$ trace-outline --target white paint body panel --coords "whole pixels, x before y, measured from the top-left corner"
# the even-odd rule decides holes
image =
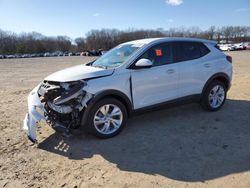
[[[168,64],[170,65],[166,65],[148,68],[135,70],[131,70],[132,85],[134,108],[137,109],[148,106],[174,99],[178,98],[180,96],[178,84],[178,75],[179,75],[177,67],[173,64]]]
[[[54,73],[45,78],[45,80],[61,82],[68,82],[80,80],[85,79],[93,78],[98,77],[111,75],[112,74],[114,70],[112,69],[105,69],[94,67],[83,65],[79,65],[77,66],[71,67]]]
[[[126,95],[130,101],[132,101],[130,93],[130,80],[129,82],[130,76],[130,72],[128,69],[120,70],[116,69],[112,75],[110,76],[103,77],[94,79],[91,79],[87,82],[88,86],[86,89],[86,91],[95,95],[97,95],[102,92],[106,90],[114,90],[119,91]]]

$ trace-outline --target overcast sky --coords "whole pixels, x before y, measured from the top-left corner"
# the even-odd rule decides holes
[[[62,35],[66,35],[73,38],[85,35],[86,32],[92,29],[110,28],[125,29],[131,28],[142,29],[154,29],[159,28],[168,29],[172,27],[186,27],[197,26],[202,29],[206,29],[212,25],[218,26],[235,25],[250,26],[250,0],[90,0],[4,0],[0,0],[0,29],[18,32],[25,32],[36,31],[49,36]]]

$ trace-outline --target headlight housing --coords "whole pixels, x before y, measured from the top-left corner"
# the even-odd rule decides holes
[[[86,81],[82,80],[78,80],[80,81],[66,82],[64,82],[60,83],[60,85],[65,91],[69,91],[74,88],[77,87],[83,87],[87,85]]]
[[[62,93],[63,94],[59,96],[53,100],[53,103],[57,105],[60,105],[68,102],[72,100],[73,99],[79,99],[85,96],[86,93],[87,92],[82,89],[86,86],[86,82],[81,80],[79,81],[74,82],[60,83],[60,86],[66,91]]]

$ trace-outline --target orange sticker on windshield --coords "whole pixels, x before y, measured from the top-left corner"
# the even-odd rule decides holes
[[[162,50],[160,49],[156,49],[155,52],[156,56],[162,56]]]

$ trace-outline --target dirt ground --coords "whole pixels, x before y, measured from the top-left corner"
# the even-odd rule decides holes
[[[35,146],[28,141],[21,129],[22,121],[27,110],[27,95],[44,77],[53,72],[67,67],[91,61],[91,58],[75,57],[65,57],[21,59],[0,60],[0,169],[0,187],[79,187],[182,187],[228,187],[246,188],[250,186],[250,51],[228,53],[233,57],[234,75],[232,87],[228,94],[228,99],[224,107],[219,111],[214,113],[203,111],[198,104],[190,104],[153,112],[131,118],[123,132],[117,137],[106,140],[98,139],[89,135],[78,133],[69,138],[65,138],[54,131],[44,123],[39,124],[38,136],[39,144]]]

